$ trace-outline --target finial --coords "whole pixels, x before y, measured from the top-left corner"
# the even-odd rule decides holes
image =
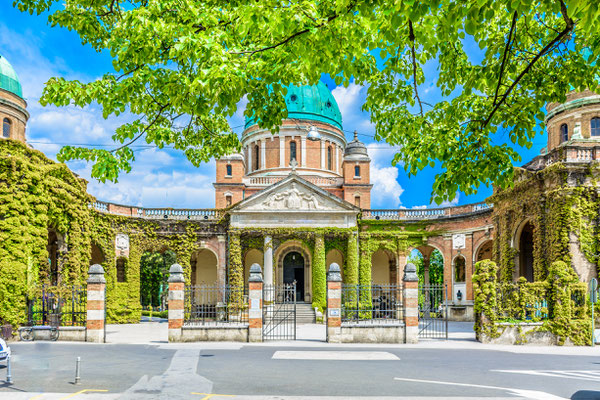
[[[358,137],[357,137],[358,135],[357,130],[354,130],[354,141],[358,141]]]

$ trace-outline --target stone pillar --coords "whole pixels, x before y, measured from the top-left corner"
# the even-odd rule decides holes
[[[312,269],[312,307],[318,307],[320,311],[326,307],[326,298],[327,284],[326,286],[327,272],[324,236],[322,232],[315,235],[315,245],[313,250]]]
[[[341,343],[341,308],[342,286],[342,281],[339,264],[333,262],[329,267],[327,278],[327,341],[331,343]]]
[[[418,293],[418,277],[416,268],[414,264],[409,263],[405,266],[403,279],[404,285],[404,301],[405,343],[418,343]]]
[[[285,138],[281,133],[280,135],[280,166],[281,168],[285,167]]]
[[[302,167],[306,167],[307,164],[306,159],[306,136],[302,136],[301,139],[301,165]]]
[[[98,264],[94,264],[88,269],[87,292],[87,310],[86,333],[86,342],[105,343],[105,290],[106,282],[102,266]]]
[[[264,237],[264,280],[265,285],[273,285],[273,250],[272,237],[268,235]]]
[[[358,269],[359,260],[358,241],[358,235],[353,232],[348,236],[347,249],[347,258],[345,276],[344,274],[345,283],[357,285],[359,280],[358,277],[359,274]]]
[[[218,245],[218,257],[217,280],[217,284],[220,286],[225,286],[226,284],[227,257],[227,237],[224,235],[217,237]]]
[[[424,255],[423,258],[424,275],[424,279],[423,284],[425,285],[429,285],[430,283],[429,268],[430,270],[430,256],[428,255]]]
[[[262,342],[263,314],[262,306],[263,308],[263,278],[260,265],[255,263],[250,267],[249,286],[249,321],[248,342]]]
[[[183,272],[183,268],[178,264],[173,264],[170,268],[168,282],[169,286],[168,297],[168,338],[169,342],[176,342],[181,341],[184,315],[184,292],[185,282]]]

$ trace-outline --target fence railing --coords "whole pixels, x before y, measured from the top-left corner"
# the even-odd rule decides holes
[[[397,324],[402,322],[404,317],[404,304],[403,285],[390,284],[386,285],[372,284],[374,285],[351,285],[343,284],[342,289],[341,315],[342,324],[363,324],[372,325]]]
[[[224,214],[224,210],[220,209],[185,209],[163,208],[146,208],[116,204],[107,202],[98,201],[90,203],[89,207],[94,209],[99,212],[103,213],[120,215],[148,219],[164,219],[187,220],[204,220],[209,221],[218,220],[222,218]]]
[[[198,326],[215,325],[237,323],[248,323],[247,293],[247,289],[241,286],[223,285],[204,285],[186,285],[184,297],[184,326]]]
[[[418,220],[443,218],[466,215],[481,212],[492,208],[492,206],[482,202],[483,203],[478,203],[461,206],[440,208],[412,209],[392,209],[386,210],[366,209],[362,211],[362,219],[369,220]]]
[[[53,326],[85,326],[87,319],[87,291],[85,287],[78,286],[66,287],[51,287],[45,286],[34,292],[35,296],[27,301],[28,319],[27,324],[30,326],[42,325]]]

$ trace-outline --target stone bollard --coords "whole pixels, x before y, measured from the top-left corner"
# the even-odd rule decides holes
[[[86,333],[86,342],[105,343],[105,290],[106,282],[102,266],[98,264],[94,264],[88,269],[87,292],[87,310]]]
[[[177,342],[181,341],[182,335],[182,329],[184,317],[184,292],[185,282],[183,274],[183,268],[178,264],[174,264],[169,268],[168,289],[168,338],[169,342]]]
[[[404,283],[404,301],[405,343],[418,343],[418,326],[419,322],[418,305],[418,277],[416,268],[414,264],[408,263],[404,269],[404,275],[403,279]]]
[[[263,278],[261,268],[259,264],[255,263],[250,267],[249,286],[249,323],[248,342],[262,342],[263,317],[263,313],[262,309],[263,305]]]
[[[329,267],[327,278],[327,341],[331,343],[341,343],[341,311],[342,279],[339,265],[336,263],[332,263]]]

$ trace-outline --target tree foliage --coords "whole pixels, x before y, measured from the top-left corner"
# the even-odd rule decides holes
[[[168,250],[163,253],[165,254],[146,252],[142,255],[140,263],[140,303],[144,306],[150,305],[154,307],[161,306],[161,284],[163,291],[166,291],[170,265],[176,263],[176,254]]]
[[[431,254],[429,258],[429,282],[424,282],[424,260],[423,255],[419,252],[413,252],[409,258],[409,262],[413,263],[416,266],[420,284],[440,285],[444,283],[444,278],[443,274],[444,270],[444,261],[441,252],[436,249]]]
[[[139,118],[118,128],[112,138],[118,143],[113,151],[65,146],[58,155],[62,161],[76,158],[95,161],[91,175],[102,180],[116,180],[120,170],[130,171],[134,155],[129,145],[140,138],[159,147],[170,145],[182,151],[194,165],[239,149],[241,143],[226,122],[244,96],[249,100],[245,115],[255,115],[262,126],[275,130],[287,113],[284,101],[285,85],[315,83],[326,73],[343,86],[352,82],[369,87],[364,109],[370,113],[377,139],[402,148],[393,161],[403,164],[410,175],[428,166],[440,166],[442,172],[436,176],[432,197],[437,202],[454,197],[458,189],[471,195],[481,183],[507,187],[512,180],[512,164],[520,159],[514,148],[504,143],[507,137],[516,145],[530,147],[536,130],[544,126],[542,108],[547,102],[564,101],[569,88],[598,90],[600,43],[600,13],[598,0],[453,0],[391,1],[345,0],[242,1],[156,0],[66,0],[37,0],[13,0],[18,9],[32,13],[48,12],[50,23],[76,31],[84,43],[111,54],[113,69],[92,83],[53,78],[46,84],[42,104],[85,106],[94,102],[101,106],[105,117],[129,111]],[[434,104],[424,103],[421,91],[427,66],[437,66],[436,76],[428,79],[440,89],[442,98]]]

